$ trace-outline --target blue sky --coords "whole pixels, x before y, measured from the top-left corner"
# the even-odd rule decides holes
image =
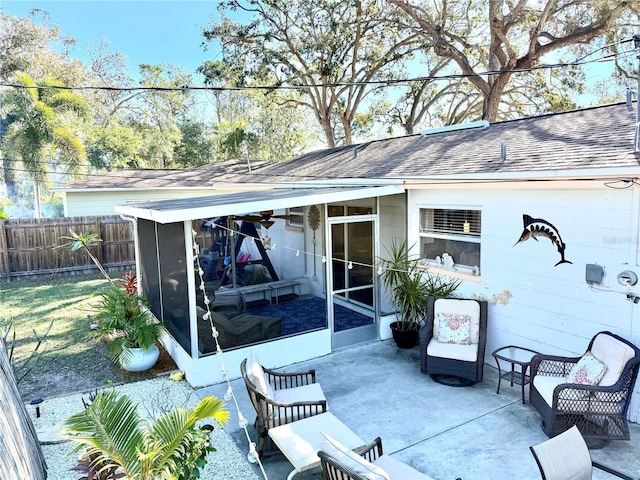
[[[205,60],[214,58],[215,52],[205,52],[201,45],[203,38],[200,32],[202,27],[208,24],[213,15],[217,14],[215,1],[127,1],[123,0],[101,1],[64,1],[50,0],[46,1],[0,0],[0,5],[6,15],[27,16],[32,8],[36,8],[50,12],[50,24],[59,26],[63,33],[73,37],[78,41],[78,46],[74,52],[74,56],[82,60],[87,43],[104,38],[111,42],[111,49],[121,51],[127,58],[130,74],[136,74],[138,63],[170,63],[183,67],[186,72],[193,73]]]
[[[127,58],[130,74],[137,78],[137,64],[142,63],[171,63],[182,67],[188,73],[193,73],[206,60],[215,58],[216,53],[213,45],[209,45],[209,51],[205,52],[201,45],[203,38],[200,32],[217,14],[217,1],[213,0],[165,0],[130,1],[124,0],[101,1],[97,0],[80,0],[70,1],[48,0],[33,1],[21,0],[0,0],[0,6],[7,15],[27,16],[32,8],[37,8],[49,12],[51,24],[60,26],[62,32],[73,37],[79,42],[73,56],[85,61],[83,54],[88,43],[104,38],[111,42],[111,49],[121,51]],[[586,70],[589,84],[605,79],[612,69],[611,63],[589,65]],[[588,94],[577,97],[580,104],[589,105],[594,98]],[[201,76],[195,75],[193,84],[200,83]]]

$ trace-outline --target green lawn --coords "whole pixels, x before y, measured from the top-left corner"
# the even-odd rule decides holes
[[[106,353],[104,346],[88,338],[90,322],[88,316],[94,314],[93,304],[97,301],[96,294],[109,285],[102,276],[80,276],[34,281],[0,282],[0,319],[13,320],[16,331],[15,360],[19,363],[28,357],[35,346],[36,341],[32,329],[41,334],[45,332],[50,322],[54,322],[46,343],[40,350],[44,352],[32,370],[18,385],[24,399],[38,395],[44,398],[58,396],[77,391],[86,391],[105,386],[110,382],[118,383],[137,378],[141,374],[128,374],[112,363]]]

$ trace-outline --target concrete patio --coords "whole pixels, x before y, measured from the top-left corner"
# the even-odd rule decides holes
[[[496,394],[498,375],[495,365],[485,364],[483,383],[461,388],[442,386],[419,371],[419,349],[399,350],[392,341],[383,341],[345,349],[327,356],[280,369],[284,371],[315,369],[329,403],[330,411],[367,442],[381,436],[385,454],[389,454],[438,480],[454,479],[471,480],[517,480],[540,479],[539,471],[528,447],[548,439],[540,427],[540,415],[528,404],[522,405],[519,386],[503,381],[500,394]],[[631,423],[631,441],[613,441],[603,448],[591,451],[593,459],[640,478],[640,425]],[[293,468],[283,455],[277,454],[262,459],[269,480],[284,480]],[[255,415],[241,378],[231,382],[244,416],[252,423]],[[240,428],[234,411],[226,430],[242,451],[249,452],[245,433]],[[202,397],[212,394],[223,398],[227,384],[218,384],[196,391]],[[321,479],[320,468],[295,475],[296,480]],[[615,478],[596,469],[593,479]],[[256,431],[250,424],[249,433],[256,442]],[[263,477],[257,467],[258,476]]]

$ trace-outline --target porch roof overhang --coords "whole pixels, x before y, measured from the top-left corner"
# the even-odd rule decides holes
[[[116,206],[115,209],[118,214],[129,217],[146,219],[162,224],[229,215],[239,215],[266,210],[273,210],[317,204],[339,202],[405,193],[404,187],[402,182],[380,186],[349,186],[313,188],[293,188],[277,187],[265,190],[242,191],[211,196],[182,199],[148,202]]]

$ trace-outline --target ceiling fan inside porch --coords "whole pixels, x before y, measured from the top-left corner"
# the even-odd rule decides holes
[[[253,223],[258,223],[267,229],[275,223],[272,219],[294,220],[298,217],[295,215],[274,215],[272,210],[268,210],[264,211],[261,211],[256,214],[251,214],[236,216],[231,217],[234,220],[240,220]]]

